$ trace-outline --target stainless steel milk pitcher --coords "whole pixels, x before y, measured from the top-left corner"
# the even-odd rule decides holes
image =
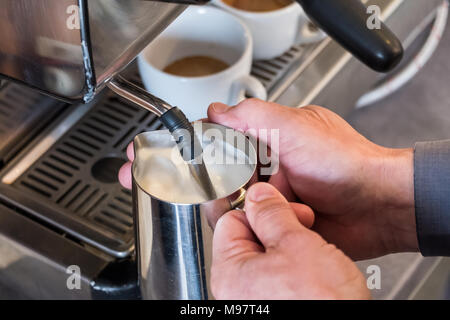
[[[256,171],[256,152],[254,146],[243,134],[216,124],[197,123],[194,127],[198,138],[202,143],[204,161],[215,192],[204,192],[191,175],[186,163],[182,158],[172,135],[167,130],[142,133],[134,139],[135,157],[133,168],[133,192],[137,262],[141,292],[144,299],[208,299],[207,272],[210,268],[206,250],[211,240],[211,231],[207,224],[213,224],[221,215],[243,203],[246,188]]]

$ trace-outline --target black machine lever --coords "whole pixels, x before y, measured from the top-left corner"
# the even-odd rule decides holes
[[[387,72],[393,69],[401,60],[403,56],[403,48],[401,42],[385,24],[381,22],[379,29],[369,29],[367,22],[370,16],[365,5],[359,0],[296,0],[302,7],[311,20],[346,49],[366,65],[375,70],[381,72]]]

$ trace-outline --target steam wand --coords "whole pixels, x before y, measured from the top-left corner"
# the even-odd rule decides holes
[[[161,121],[171,133],[177,144],[183,158],[188,165],[191,174],[206,194],[209,200],[216,199],[216,194],[202,157],[203,152],[202,146],[195,133],[193,126],[180,109],[172,106],[168,103],[118,75],[108,82],[107,86],[115,93],[149,111],[157,115]]]

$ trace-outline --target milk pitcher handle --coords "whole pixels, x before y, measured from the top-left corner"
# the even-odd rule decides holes
[[[240,193],[238,197],[238,198],[233,201],[230,201],[231,210],[233,210],[239,208],[245,201],[247,190],[243,188],[242,187],[239,191]]]

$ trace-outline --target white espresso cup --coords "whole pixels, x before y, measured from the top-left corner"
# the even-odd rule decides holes
[[[283,8],[276,10],[261,12],[255,12],[238,9],[229,5],[221,0],[213,0],[212,4],[239,17],[249,28],[252,34],[254,45],[253,58],[256,60],[266,60],[275,58],[281,55],[287,51],[294,45],[317,42],[325,38],[326,34],[322,31],[316,28],[312,29],[310,21],[305,13],[299,4],[295,2]]]
[[[184,12],[148,46],[142,52],[138,58],[139,71],[145,87],[148,91],[182,110],[191,121],[207,117],[207,107],[213,102],[221,102],[231,105],[238,104],[246,95],[264,100],[268,97],[266,90],[260,81],[250,75],[252,60],[252,39],[250,31],[238,18],[226,12],[210,6],[203,7],[191,6]],[[206,56],[220,60],[229,65],[227,69],[211,75],[195,77],[183,77],[167,73],[163,71],[167,66],[178,60],[193,56]]]

